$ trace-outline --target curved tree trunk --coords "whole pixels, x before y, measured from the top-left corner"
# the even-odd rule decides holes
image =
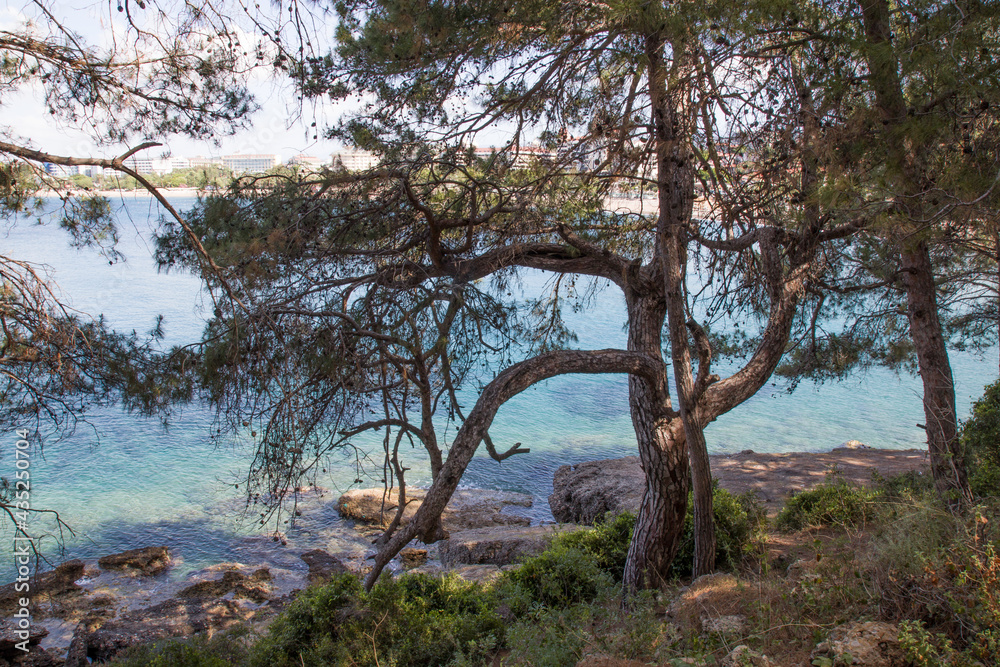
[[[586,351],[564,350],[546,353],[518,363],[504,370],[484,388],[456,436],[438,477],[434,480],[421,505],[410,522],[400,528],[377,552],[371,572],[366,576],[365,587],[370,590],[384,568],[395,555],[416,536],[428,533],[437,521],[457,487],[479,444],[487,434],[498,409],[509,399],[536,383],[557,375],[577,373],[626,373],[643,376],[657,383],[666,376],[666,370],[659,358],[621,350],[602,350]]]

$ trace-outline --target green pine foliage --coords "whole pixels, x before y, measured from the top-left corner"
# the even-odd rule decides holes
[[[972,466],[970,481],[974,494],[979,497],[1000,495],[1000,380],[986,387],[983,396],[973,404],[970,418],[964,425],[962,431],[963,442],[971,458]]]

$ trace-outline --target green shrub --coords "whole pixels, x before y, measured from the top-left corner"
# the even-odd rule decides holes
[[[433,577],[421,574],[406,574],[397,579],[382,578],[370,593],[365,593],[356,579],[350,574],[334,579],[329,585],[304,591],[272,625],[267,635],[256,647],[253,664],[262,667],[391,664],[399,667],[447,664],[457,658],[481,662],[503,643],[504,623],[497,611],[498,599],[493,590],[452,577]]]
[[[580,530],[560,535],[553,541],[553,545],[578,549],[592,556],[596,565],[616,582],[621,583],[627,558],[628,551],[636,519],[634,514],[627,512],[597,521],[592,530]]]
[[[584,550],[559,544],[555,544],[545,551],[524,561],[520,568],[505,573],[501,578],[519,586],[528,593],[532,601],[543,606],[562,608],[581,602],[589,602],[612,585],[614,579],[600,569],[595,557]]]
[[[715,485],[713,489],[713,510],[716,532],[716,563],[719,568],[734,569],[760,545],[767,519],[764,507],[753,493],[734,494]],[[553,544],[581,550],[593,557],[599,568],[617,582],[621,582],[636,518],[632,513],[624,513],[595,523],[594,529],[578,531],[557,537]],[[678,578],[690,574],[694,553],[694,527],[692,499],[689,495],[688,507],[678,552],[670,571],[671,577]]]
[[[766,512],[754,493],[734,494],[715,485],[713,489],[713,513],[715,524],[716,548],[716,566],[721,569],[734,569],[760,545],[766,523]],[[694,557],[694,526],[693,501],[690,497],[679,549],[670,570],[671,578],[690,576]]]
[[[510,641],[511,653],[503,664],[536,667],[573,667],[580,659],[588,638],[585,633],[590,624],[593,610],[585,605],[576,605],[567,609],[541,609],[518,622],[510,629]]]
[[[250,642],[246,628],[238,628],[231,631],[214,635],[211,639],[202,634],[190,638],[165,640],[151,644],[132,647],[110,663],[119,667],[231,667],[245,665],[249,655]]]
[[[775,526],[781,530],[797,530],[810,526],[831,526],[858,527],[874,519],[878,513],[878,501],[881,495],[881,491],[853,485],[841,479],[832,483],[826,483],[794,495],[779,513],[775,520]]]
[[[985,388],[983,396],[973,404],[969,420],[963,424],[962,439],[970,460],[970,482],[974,495],[981,497],[995,496],[1000,495],[1000,380]]]

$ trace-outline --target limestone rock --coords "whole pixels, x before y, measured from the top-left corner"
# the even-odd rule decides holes
[[[518,562],[526,557],[538,554],[545,549],[557,533],[575,530],[583,527],[572,525],[541,525],[543,526],[523,527],[481,528],[453,533],[448,539],[439,543],[439,559],[443,565],[476,564],[506,565]]]
[[[99,559],[98,564],[103,570],[117,570],[149,576],[158,574],[166,570],[171,565],[171,560],[167,546],[160,546],[129,550],[116,554],[106,556]]]
[[[418,567],[428,560],[428,552],[426,549],[406,548],[399,552],[400,559],[404,567],[408,569]]]
[[[269,588],[265,582],[271,579],[270,571],[266,568],[260,568],[248,577],[235,569],[225,571],[221,579],[199,582],[185,588],[177,593],[177,597],[204,600],[220,598],[232,592],[234,599],[247,599],[257,602],[263,602],[272,598]]]
[[[825,657],[830,658],[836,664],[852,664],[867,667],[901,667],[906,664],[898,638],[899,632],[897,626],[889,623],[873,621],[862,622],[856,621],[839,626],[831,631],[827,639],[817,645],[812,654],[811,658]],[[845,658],[850,657],[850,662]]]
[[[722,667],[772,667],[772,663],[766,655],[763,655],[752,650],[747,645],[738,645],[722,659]]]
[[[633,457],[587,462],[571,466],[561,466],[554,475],[553,492],[549,497],[549,505],[555,520],[566,523],[591,524],[606,513],[614,515],[629,511],[637,513],[645,486],[645,479],[637,457]]]
[[[0,659],[10,661],[23,657],[25,653],[16,646],[25,641],[32,653],[42,639],[50,633],[47,629],[31,622],[26,630],[21,630],[16,619],[2,618],[0,622]],[[27,635],[23,636],[17,633],[27,631]]]
[[[30,596],[24,591],[17,591],[18,581],[0,587],[0,613],[6,614],[13,613],[19,606],[19,599],[23,597],[30,597],[33,602],[46,598],[50,600],[55,596],[59,596],[69,593],[76,593],[82,589],[74,582],[83,576],[85,567],[82,560],[72,560],[61,564],[53,570],[39,574],[28,582],[30,586]]]
[[[107,621],[95,629],[81,623],[74,634],[64,667],[87,667],[93,662],[107,662],[126,648],[167,638],[189,636],[199,632],[224,630],[247,620],[254,614],[231,600],[204,600],[172,598],[162,603],[148,608],[138,609]]]
[[[308,579],[311,584],[322,583],[329,581],[332,577],[349,572],[348,568],[336,557],[321,549],[314,549],[299,556],[309,567]]]
[[[442,522],[447,532],[502,525],[529,525],[529,518],[504,513],[503,509],[508,506],[531,507],[532,498],[525,494],[511,492],[476,489],[463,489],[455,492],[442,514]],[[343,517],[381,527],[387,527],[394,517],[398,506],[398,495],[395,490],[388,492],[380,488],[349,490],[338,499],[337,508]],[[411,519],[422,503],[426,493],[423,489],[407,488],[407,505],[401,521],[404,525]]]
[[[745,632],[747,628],[747,620],[745,616],[739,615],[733,615],[711,616],[706,615],[701,618],[703,632],[709,633],[726,634],[739,634]]]

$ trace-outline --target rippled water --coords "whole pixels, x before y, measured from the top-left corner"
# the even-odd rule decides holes
[[[278,556],[281,546],[258,538],[238,520],[242,500],[232,484],[242,475],[247,453],[239,445],[218,449],[208,441],[211,413],[202,406],[184,408],[165,429],[158,420],[142,419],[111,408],[95,411],[73,436],[50,445],[32,463],[33,505],[56,509],[76,534],[65,536],[67,555],[86,558],[152,544],[167,544],[182,562],[178,574],[219,561]],[[707,437],[712,454],[751,449],[764,452],[825,451],[854,438],[874,447],[897,448],[923,447],[919,379],[877,369],[846,381],[821,385],[803,383],[790,395],[777,383],[709,426]],[[0,240],[5,254],[49,265],[53,277],[75,308],[92,315],[103,313],[115,327],[142,332],[151,328],[157,315],[163,313],[168,345],[198,338],[206,310],[196,278],[183,274],[160,274],[153,265],[148,233],[159,214],[151,199],[126,198],[115,203],[124,232],[121,247],[128,261],[111,266],[92,251],[71,249],[66,234],[53,225],[36,226],[32,218],[19,218]],[[498,464],[483,453],[473,461],[464,480],[467,485],[524,491],[535,496],[534,518],[547,518],[552,475],[561,464],[635,454],[625,376],[564,376],[544,382],[516,397],[502,408],[490,432],[500,450],[520,441],[532,451]],[[309,501],[309,520],[288,533],[296,546],[319,546],[355,553],[361,548],[357,536],[345,531],[326,501],[350,485],[356,474],[346,458],[320,483],[334,490],[326,499]],[[609,289],[598,295],[593,309],[574,318],[580,347],[624,346],[624,306],[619,293]],[[995,349],[983,361],[970,354],[953,355],[960,415],[996,375]],[[0,475],[12,476],[14,434],[8,432],[0,443]],[[528,274],[524,280],[527,292],[543,287],[544,275]],[[425,470],[418,462],[410,474],[413,482],[428,482]],[[0,561],[0,579],[11,576],[11,558]],[[176,199],[177,207],[191,206],[192,199]]]

